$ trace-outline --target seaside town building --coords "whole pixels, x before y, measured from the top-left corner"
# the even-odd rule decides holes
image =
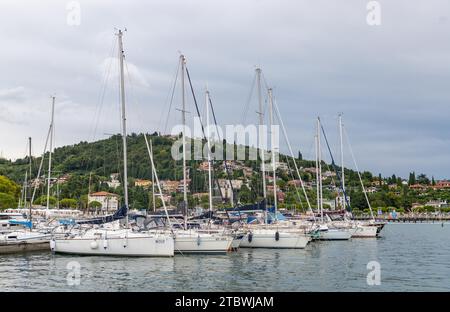
[[[119,175],[118,173],[114,173],[110,175],[110,181],[106,182],[108,186],[109,187],[115,189],[121,185],[120,181],[118,179]]]
[[[435,186],[433,188],[438,190],[445,189],[450,189],[450,181],[448,180],[440,180],[442,181],[437,181]]]
[[[100,203],[102,206],[101,205],[101,210],[107,212],[111,212],[117,210],[119,206],[119,195],[116,194],[103,191],[98,192],[92,193],[88,195],[88,204],[95,201]]]
[[[138,187],[148,188],[152,186],[152,181],[143,179],[136,179],[134,184],[137,188]]]
[[[165,193],[176,193],[180,185],[183,187],[183,183],[180,183],[180,181],[166,180],[164,180],[160,182],[162,191]]]
[[[438,199],[439,200],[431,200],[426,203],[425,202],[425,206],[430,206],[436,208],[447,208],[449,206],[446,200],[442,200]]]
[[[218,179],[218,181],[221,193],[225,199],[231,199],[233,195],[232,192],[232,187],[236,192],[236,190],[240,190],[243,184],[242,180],[233,179],[235,180],[222,179]],[[231,187],[230,184],[230,180],[231,182]]]

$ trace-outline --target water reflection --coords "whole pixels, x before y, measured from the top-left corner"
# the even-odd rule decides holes
[[[384,230],[384,237],[379,239],[355,239],[339,242],[314,242],[303,250],[245,249],[226,255],[178,255],[172,258],[83,257],[76,256],[54,255],[46,253],[0,256],[0,289],[7,291],[196,291],[350,291],[450,290],[450,268],[447,263],[450,256],[450,245],[448,241],[450,226],[442,227],[438,224],[428,224],[406,225],[387,225]],[[382,281],[380,286],[370,286],[366,284],[367,263],[374,260],[380,261]],[[67,264],[73,260],[80,264],[80,284],[71,286],[67,281],[68,272]]]

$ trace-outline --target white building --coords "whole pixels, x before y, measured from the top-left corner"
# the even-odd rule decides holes
[[[114,189],[120,186],[121,184],[119,180],[118,181],[118,176],[120,176],[116,173],[110,175],[111,180],[107,182],[109,188],[114,188]]]
[[[336,210],[336,202],[333,200],[323,200],[323,204],[326,205],[330,206],[331,211],[332,210]]]
[[[430,206],[436,208],[444,208],[448,207],[448,204],[446,200],[442,200],[438,199],[439,200],[431,200],[426,203],[425,206]]]
[[[366,188],[366,193],[376,193],[378,191],[377,187],[371,186]]]
[[[101,210],[107,212],[112,212],[117,210],[119,206],[119,195],[102,191],[98,192],[89,194],[88,199],[88,204],[95,201],[101,203]]]
[[[283,170],[281,171],[285,171],[289,170],[289,165],[288,167],[287,163],[281,162],[277,162],[276,167],[278,169]]]
[[[323,172],[322,176],[325,178],[334,177],[336,176],[336,173],[332,171],[328,171],[330,170]]]
[[[230,182],[230,181],[226,179],[218,179],[218,181],[222,195],[227,199],[231,199],[232,195],[232,188],[235,190],[240,190],[243,184],[243,181],[241,180],[231,180],[231,183],[232,187],[231,189]]]

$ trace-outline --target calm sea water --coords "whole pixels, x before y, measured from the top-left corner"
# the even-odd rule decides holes
[[[389,224],[383,229],[383,238],[373,239],[353,239],[349,241],[331,242],[314,242],[304,250],[286,250],[242,249],[235,253],[217,256],[206,255],[178,256],[169,259],[161,258],[86,257],[54,255],[47,253],[36,253],[24,255],[0,256],[0,291],[7,291],[450,291],[450,224],[446,223],[442,228],[440,224]],[[369,271],[366,266],[369,261],[379,261],[381,272],[381,285],[368,286],[366,279]],[[80,263],[79,285],[70,285],[67,281],[71,271],[66,268]]]

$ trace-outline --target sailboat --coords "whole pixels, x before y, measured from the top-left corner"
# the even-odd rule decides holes
[[[338,227],[333,224],[327,214],[326,218],[327,220],[325,222],[323,211],[323,199],[322,176],[322,165],[321,144],[320,140],[321,136],[320,129],[321,129],[320,118],[317,118],[317,132],[315,136],[316,166],[316,185],[317,207],[320,213],[319,234],[317,239],[322,240],[347,240],[351,238],[353,230],[345,227]]]
[[[174,255],[174,242],[173,238],[165,233],[136,232],[129,227],[128,218],[126,214],[124,224],[111,223],[106,225],[101,228],[91,228],[80,234],[70,235],[64,238],[53,238],[50,242],[51,250],[57,253],[88,255],[121,256],[140,256],[151,257],[156,256],[169,257]],[[126,125],[125,102],[124,65],[124,52],[122,40],[123,33],[120,29],[117,34],[118,39],[120,74],[120,85],[122,124],[123,162],[124,195],[125,209],[127,213],[129,207],[128,198],[127,161],[127,130]]]
[[[240,247],[243,248],[283,248],[304,249],[311,240],[311,236],[304,231],[279,222],[277,218],[277,196],[276,173],[276,169],[274,141],[274,133],[271,132],[272,161],[273,179],[274,205],[275,220],[271,224],[267,224],[267,208],[265,212],[265,224],[249,225],[246,228],[248,232],[241,242]],[[259,121],[260,125],[264,125],[261,89],[261,69],[257,67],[256,72],[258,87],[259,113]],[[267,199],[265,173],[265,166],[264,155],[265,151],[261,148],[261,163],[264,203]],[[270,87],[268,90],[269,105],[270,121],[270,126],[272,126],[274,121],[273,116],[273,94]]]
[[[21,214],[15,213],[10,214],[8,220],[5,220],[4,227],[0,225],[1,228],[6,228],[9,230],[0,233],[0,254],[6,254],[31,251],[36,251],[49,250],[49,243],[51,235],[47,233],[42,233],[33,227],[32,216],[32,202],[31,197],[29,202],[27,201],[28,195],[28,182],[31,181],[32,170],[31,151],[31,137],[28,141],[29,147],[29,155],[30,163],[29,172],[27,169],[25,176],[23,192],[23,200],[20,200],[24,207],[29,207],[28,216],[26,219]],[[52,111],[53,111],[54,101],[53,99]],[[53,118],[53,112],[52,114],[52,120]]]
[[[187,179],[186,156],[186,137],[185,133],[186,125],[186,108],[185,85],[186,63],[186,59],[184,55],[180,55],[181,77],[182,105],[181,109],[183,128],[182,134],[183,146],[183,206],[184,223],[181,229],[173,227],[165,232],[171,234],[174,240],[174,252],[183,254],[188,253],[226,253],[231,247],[233,237],[224,231],[209,231],[193,228],[189,228],[187,222],[189,210],[187,195]],[[210,211],[212,210],[211,185],[211,163],[210,152],[208,152],[209,172],[210,206]],[[209,122],[209,91],[206,90],[205,96],[208,119]],[[207,142],[209,147],[210,141],[208,137]],[[149,154],[151,149],[148,148]],[[153,160],[152,167],[154,168]],[[160,194],[163,201],[162,194]]]
[[[384,226],[384,224],[376,222],[370,202],[355,159],[353,153],[351,146],[347,137],[347,142],[350,148],[350,152],[356,169],[363,193],[370,211],[371,218],[368,222],[349,220],[346,217],[343,222],[339,222],[342,226],[346,226],[350,228],[354,228],[353,232],[352,237],[363,238],[373,237],[377,237]],[[343,138],[344,128],[342,120],[342,114],[339,114],[339,131],[340,141],[341,163],[341,174],[342,188],[343,194],[345,191],[345,180],[344,161],[343,142]],[[345,211],[347,201],[343,200],[343,207]]]

